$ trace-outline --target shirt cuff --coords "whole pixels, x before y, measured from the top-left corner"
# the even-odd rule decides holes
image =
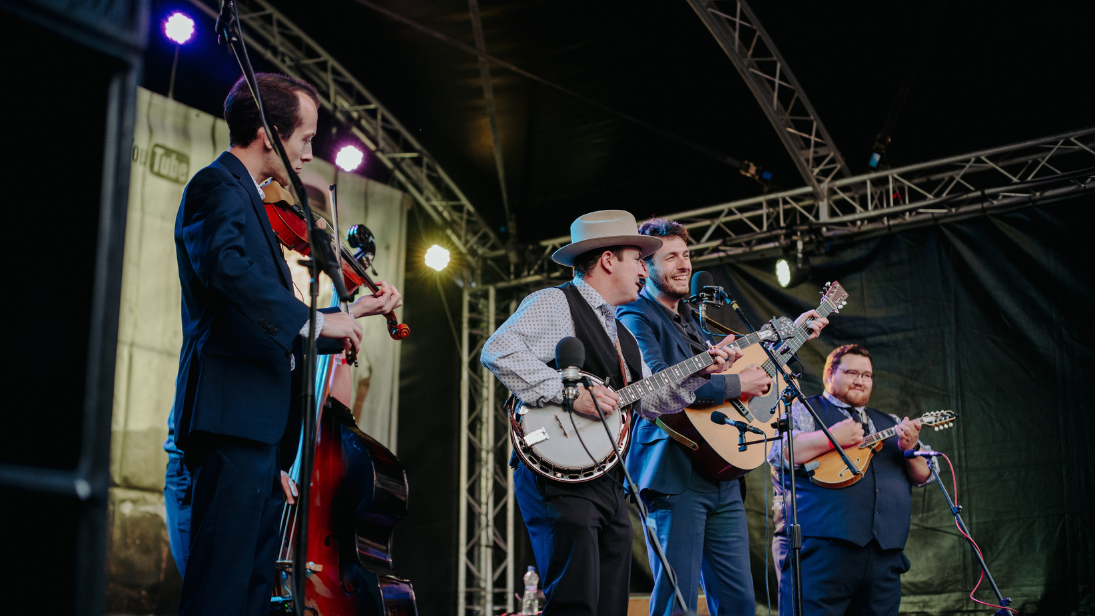
[[[736,400],[741,398],[741,391],[740,376],[736,374],[725,375],[725,400]]]
[[[319,335],[323,328],[324,320],[324,313],[316,311],[316,333],[315,338],[318,339]],[[300,330],[299,335],[305,338],[308,338],[310,322],[306,321]]]

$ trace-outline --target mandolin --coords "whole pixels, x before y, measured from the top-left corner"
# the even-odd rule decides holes
[[[860,472],[857,476],[851,473],[837,451],[831,450],[815,458],[804,465],[813,483],[821,487],[834,489],[846,487],[857,483],[862,477],[875,453],[881,450],[885,440],[896,434],[896,429],[892,427],[866,436],[861,444],[844,448],[847,455]],[[932,427],[937,431],[951,427],[957,416],[952,410],[942,410],[926,414],[918,419],[922,425]]]

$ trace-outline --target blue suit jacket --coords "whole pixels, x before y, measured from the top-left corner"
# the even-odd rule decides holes
[[[300,355],[296,357],[297,370],[289,371],[295,341],[299,350],[299,331],[308,318],[308,307],[293,295],[291,277],[253,181],[243,163],[227,151],[212,164],[198,172],[185,189],[176,220],[174,235],[182,296],[183,341],[171,423],[175,429],[175,442],[183,451],[194,432],[241,437],[269,444],[278,443],[285,434],[290,412],[299,402],[291,399],[292,382],[303,373]]]
[[[629,471],[641,490],[648,489],[667,494],[679,494],[687,488],[693,471],[692,464],[682,447],[672,442],[668,435],[651,422],[643,419],[636,419],[632,435],[633,439],[626,461]],[[694,354],[664,309],[643,290],[636,302],[617,308],[617,317],[635,336],[648,366],[654,374],[686,359]],[[695,391],[697,404],[715,404],[723,402],[726,392],[726,376],[712,375],[709,382]],[[718,342],[713,337],[707,337],[713,342]]]

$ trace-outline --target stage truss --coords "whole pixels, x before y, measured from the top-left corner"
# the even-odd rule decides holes
[[[765,113],[805,182],[819,198],[823,198],[823,186],[839,174],[845,176],[851,175],[847,166],[806,95],[772,40],[744,0],[687,0],[731,61]]]
[[[247,0],[238,4],[242,31],[250,54],[259,54],[285,74],[305,80],[316,86],[323,107],[368,147],[374,156],[390,169],[396,181],[434,221],[442,226],[448,238],[472,267],[480,267],[481,254],[485,251],[500,249],[503,245],[497,236],[436,160],[414,137],[369,91],[326,51],[265,0]],[[219,11],[204,0],[189,0],[210,17],[216,18]]]

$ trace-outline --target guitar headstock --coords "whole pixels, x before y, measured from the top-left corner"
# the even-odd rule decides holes
[[[846,305],[846,301],[848,294],[843,288],[838,281],[833,281],[825,284],[821,293],[822,297],[821,304],[823,307],[827,302],[832,308],[832,312],[837,312]]]
[[[795,336],[797,331],[794,321],[786,317],[780,317],[777,319],[774,318],[766,324],[758,333],[762,341],[773,342],[778,342]]]
[[[952,427],[952,423],[956,420],[957,414],[950,410],[941,410],[926,414],[919,419],[923,425],[932,427],[936,431],[942,430],[947,428]]]

